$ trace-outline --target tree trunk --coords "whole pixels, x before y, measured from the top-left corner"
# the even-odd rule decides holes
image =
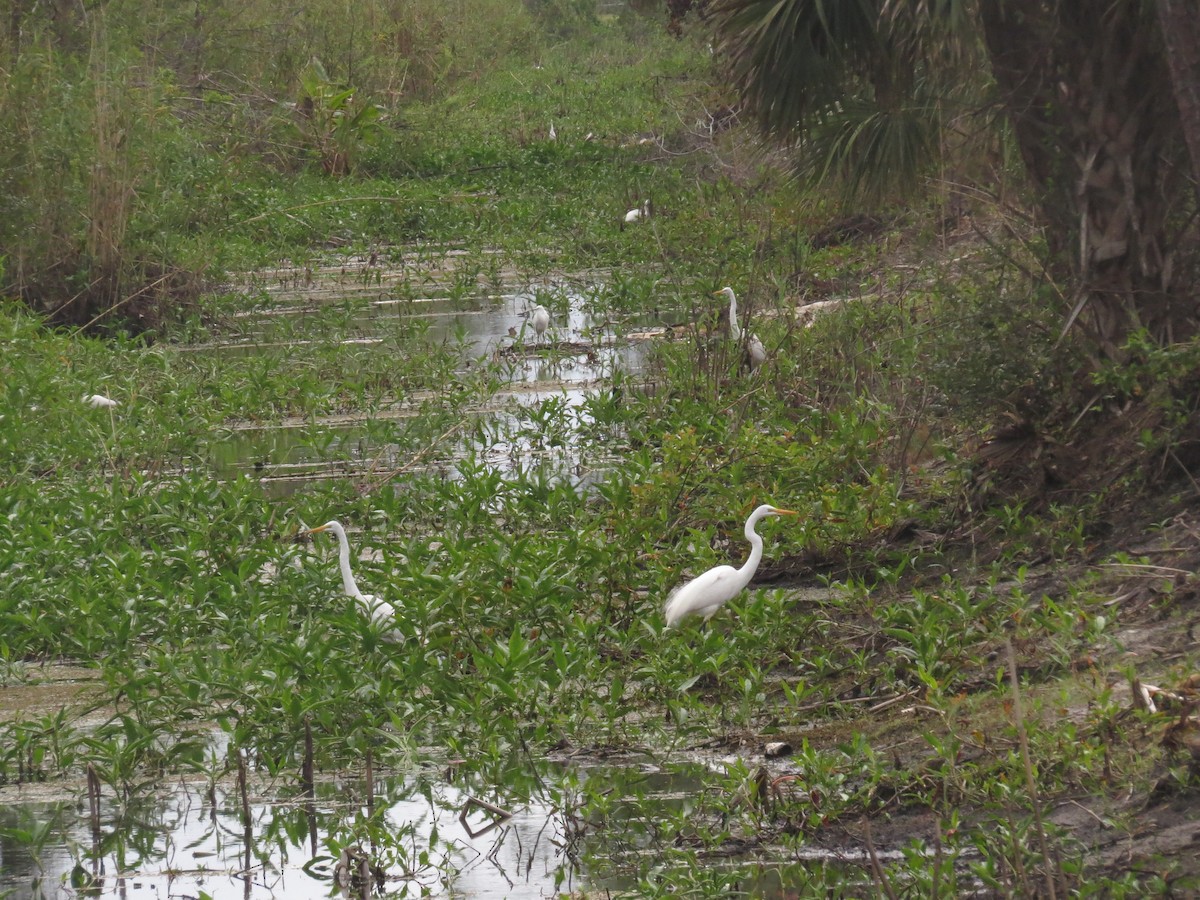
[[[1190,156],[1194,187],[1200,195],[1200,7],[1195,0],[1157,0],[1158,18],[1163,37],[1182,128]]]
[[[1138,0],[1112,0],[1101,5],[1074,0],[983,0],[980,7],[985,40],[1002,101],[1013,123],[1017,143],[1039,195],[1041,213],[1054,263],[1079,291],[1066,315],[1066,323],[1084,327],[1101,357],[1120,358],[1123,341],[1132,329],[1143,327],[1162,342],[1177,341],[1196,332],[1196,303],[1188,295],[1192,277],[1175,280],[1178,229],[1191,202],[1181,158],[1182,141],[1158,24],[1151,8]]]

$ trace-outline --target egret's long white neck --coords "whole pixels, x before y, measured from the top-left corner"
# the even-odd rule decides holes
[[[741,329],[738,320],[736,297],[733,290],[727,288],[726,292],[729,298],[730,303],[729,307],[730,333],[732,339],[736,341],[740,339],[741,333]]]
[[[340,526],[330,528],[339,541],[339,564],[345,593],[352,597],[360,597],[361,593],[354,578],[350,564],[350,549],[348,540],[344,529]]]
[[[744,580],[744,584],[748,584],[760,563],[763,553],[763,540],[757,533],[755,529],[756,524],[768,513],[757,509],[747,520],[744,531],[745,535],[751,546],[750,556],[738,571]]]

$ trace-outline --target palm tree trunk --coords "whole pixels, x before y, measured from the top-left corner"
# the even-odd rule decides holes
[[[1171,214],[1179,205],[1186,170],[1180,167],[1179,115],[1174,105],[1157,19],[1140,0],[1116,0],[1100,5],[1068,0],[984,0],[980,8],[985,40],[997,82],[1027,168],[1038,191],[1052,256],[1078,292],[1065,314],[1067,322],[1083,328],[1101,357],[1120,358],[1123,341],[1132,329],[1145,327],[1161,341],[1178,340],[1195,330],[1193,305],[1176,294]]]
[[[1193,0],[1157,0],[1157,13],[1167,53],[1167,58],[1185,139],[1189,150],[1194,186],[1200,198],[1200,6]]]

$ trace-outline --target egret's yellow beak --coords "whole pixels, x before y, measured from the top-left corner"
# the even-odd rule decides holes
[[[774,513],[777,515],[791,515],[798,516],[800,513],[796,511],[785,509],[778,508],[774,508]]]

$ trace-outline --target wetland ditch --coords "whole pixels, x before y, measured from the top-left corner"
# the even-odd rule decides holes
[[[192,19],[167,4],[108,47],[103,16],[141,16],[139,3],[87,5],[88,33],[21,45],[8,115],[17,146],[1,275],[23,286],[0,314],[0,898],[558,897],[1144,897],[1200,894],[1200,518],[1196,467],[1198,345],[1134,338],[1118,364],[1095,360],[1076,344],[1088,313],[1039,248],[1071,242],[1035,227],[1003,132],[942,173],[988,173],[973,187],[924,182],[905,205],[843,216],[833,188],[801,188],[789,154],[750,134],[707,34],[670,35],[627,3],[587,21],[539,19],[588,4],[563,3],[405,4],[405,24],[380,6],[283,16],[272,6]],[[749,585],[709,620],[664,621],[670,591],[703,572],[747,559],[746,517],[766,503],[796,514],[761,519],[762,558]],[[248,70],[223,83],[225,38],[258,15],[299,32],[247,49]],[[173,76],[159,36],[216,24]],[[337,54],[296,73],[327,29],[346,29]],[[106,248],[131,287],[125,295],[95,265]],[[363,615],[368,594],[395,607],[391,624]],[[290,95],[299,76],[314,114]]]
[[[235,749],[215,722],[187,727],[198,763],[189,771],[101,783],[88,763],[88,777],[39,780],[33,756],[0,791],[0,897],[268,897],[391,896],[536,897],[630,890],[664,838],[652,820],[665,813],[686,819],[708,789],[704,774],[739,766],[737,758],[715,753],[588,755],[519,756],[495,781],[483,782],[458,760],[433,760],[418,751],[413,767],[365,774],[359,766],[313,777],[271,776],[252,763],[254,748]],[[370,409],[349,408],[223,424],[199,455],[218,479],[250,479],[272,498],[292,497],[334,478],[382,486],[409,472],[453,479],[462,459],[502,478],[535,472],[584,493],[604,480],[607,464],[623,445],[596,439],[595,397],[612,404],[615,390],[638,391],[648,378],[653,344],[690,315],[687,310],[626,317],[595,303],[606,291],[601,271],[529,281],[502,267],[472,281],[459,267],[479,257],[424,250],[386,266],[362,257],[247,276],[238,312],[196,341],[156,345],[143,351],[166,359],[165,367],[220,368],[223,360],[295,360],[335,349],[349,358],[409,351],[415,343],[449,358],[445,376],[458,390],[422,389],[373,399]],[[0,689],[0,721],[39,721],[33,744],[60,729],[78,741],[128,712],[125,702],[112,703],[95,671],[63,662],[29,667]],[[710,865],[744,868],[748,885],[767,896],[789,880],[770,860],[722,853]],[[584,783],[601,784],[608,803],[602,827],[584,821],[578,794]],[[786,866],[842,866],[847,850],[798,849]],[[405,429],[427,417],[431,408],[449,409],[453,424],[431,439],[428,427],[409,440]],[[553,310],[546,335],[535,336],[526,316],[535,301]],[[164,757],[171,757],[169,734],[152,740]],[[153,403],[153,396],[132,394],[122,406]],[[480,370],[488,371],[469,393],[461,388]]]
[[[131,580],[128,597],[97,598],[86,566],[66,632],[105,600],[120,633],[98,626],[99,671],[80,662],[8,663],[0,697],[0,722],[9,738],[0,797],[0,897],[604,896],[728,891],[783,898],[839,887],[847,896],[941,888],[983,897],[1032,877],[993,867],[1012,842],[1031,842],[1030,823],[976,804],[957,809],[978,765],[1014,766],[1015,738],[965,730],[972,693],[997,676],[999,622],[1052,622],[1058,642],[1022,636],[1025,659],[1049,652],[1064,667],[1081,647],[1104,653],[1107,593],[1091,594],[1066,618],[1049,599],[1088,577],[1044,561],[1004,583],[914,582],[897,605],[878,607],[862,583],[813,577],[811,556],[766,566],[760,588],[710,626],[674,634],[649,624],[664,595],[653,576],[660,547],[644,543],[610,573],[613,518],[592,535],[571,532],[577,517],[612,504],[619,516],[638,508],[638,494],[620,474],[644,439],[624,406],[652,396],[664,353],[712,353],[712,338],[697,330],[675,342],[673,327],[696,320],[695,307],[625,309],[600,271],[524,279],[493,253],[437,257],[421,250],[419,260],[355,258],[249,276],[231,314],[201,327],[194,338],[136,349],[168,389],[232,366],[265,386],[251,417],[224,419],[191,441],[177,468],[129,470],[113,450],[101,460],[109,484],[198,486],[182,497],[236,536],[238,547],[221,549],[209,531],[151,507],[132,507],[164,537],[154,546],[122,527],[130,552],[100,558]],[[420,512],[431,498],[442,505],[407,539],[401,512],[353,527],[355,569],[404,609],[406,640],[392,646],[341,601],[328,548],[295,543],[302,516],[324,515],[330,501]],[[1110,842],[1143,813],[1060,798],[1046,808],[1052,827],[1083,837],[1091,865],[1115,865]],[[154,384],[135,383],[115,410],[86,427],[107,449],[156,404]],[[1088,729],[1128,714],[1108,688],[1074,686],[1091,700],[1058,700],[1033,688],[1040,709],[1057,702]],[[212,478],[248,509],[285,503],[292,518],[250,532],[212,501]],[[506,535],[513,517],[541,518],[565,508],[555,541]],[[455,508],[486,529],[493,560],[456,538]],[[1184,841],[1190,822],[1169,791],[1152,809]],[[713,540],[720,556],[741,553],[739,541],[696,532],[676,536],[691,551]],[[939,659],[959,639],[977,647],[953,672]],[[1001,701],[985,696],[970,721],[1004,721]],[[534,335],[526,315],[534,302],[552,311],[545,335]],[[1090,761],[1107,752],[1092,730],[1073,752]],[[1186,581],[1186,558],[1178,568],[1120,571]],[[1114,543],[1108,552],[1133,560],[1158,550]],[[697,464],[681,430],[677,463],[685,471]],[[141,584],[141,572],[157,565],[176,579]],[[609,580],[593,594],[581,587],[599,566]],[[1183,518],[1160,544],[1186,545]],[[144,643],[121,640],[137,626],[158,636]],[[822,632],[840,635],[833,646],[808,642]],[[880,669],[896,673],[892,686],[871,681]],[[511,615],[493,596],[526,604]],[[1126,852],[1149,855],[1156,845],[1145,840]],[[1130,628],[1111,639],[1133,647]]]

